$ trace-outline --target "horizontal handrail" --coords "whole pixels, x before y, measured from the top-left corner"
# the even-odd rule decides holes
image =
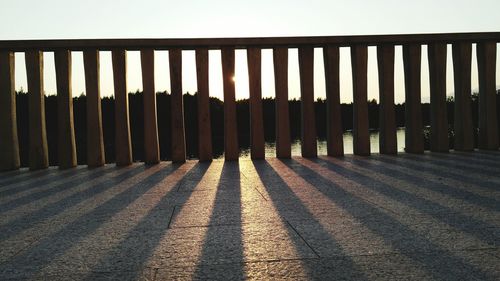
[[[426,44],[433,43],[480,42],[493,41],[500,42],[500,32],[481,32],[479,33],[448,33],[373,35],[327,36],[299,37],[282,37],[226,38],[188,38],[166,39],[155,38],[141,39],[96,39],[42,40],[0,40],[0,50],[17,51],[23,51],[35,49],[42,51],[51,51],[61,49],[80,51],[88,49],[110,50],[118,48],[130,50],[139,50],[147,48],[153,48],[157,50],[166,50],[172,48],[181,48],[185,50],[194,50],[198,48],[218,49],[226,46],[230,46],[239,49],[251,47],[269,48],[282,47],[293,48],[303,46],[322,47],[326,45],[335,45],[341,47],[346,47],[358,44],[371,46],[383,44],[398,45],[416,43]]]

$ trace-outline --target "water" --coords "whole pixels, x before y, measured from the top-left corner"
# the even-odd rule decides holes
[[[352,132],[348,131],[343,134],[344,154],[353,154],[353,137]],[[371,131],[370,134],[370,144],[372,153],[379,153],[379,131]],[[404,128],[397,128],[397,146],[398,152],[403,152],[405,144],[405,132]],[[275,157],[276,153],[275,142],[265,142],[265,157]],[[291,144],[291,150],[292,156],[301,156],[301,148],[300,139],[297,140],[293,140]],[[326,140],[317,140],[317,147],[318,155],[327,155],[327,144]],[[242,148],[240,151],[240,159],[250,159],[250,148]],[[224,159],[224,154],[218,157],[220,159]]]

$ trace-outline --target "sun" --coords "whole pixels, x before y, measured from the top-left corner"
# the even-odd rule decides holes
[[[236,76],[234,76],[236,75],[232,76],[232,81],[235,82],[236,82]]]

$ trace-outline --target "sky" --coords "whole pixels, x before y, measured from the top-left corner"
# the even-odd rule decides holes
[[[496,0],[442,0],[438,1],[346,0],[319,1],[273,0],[233,1],[219,0],[204,1],[198,0],[170,1],[166,0],[98,0],[77,1],[73,0],[23,0],[11,1],[3,0],[0,12],[0,40],[43,39],[122,38],[164,38],[310,36],[359,35],[500,31],[500,21],[498,17],[500,1]],[[349,48],[341,48],[340,77],[341,102],[352,102],[352,83]],[[155,56],[155,82],[157,91],[170,91],[167,51],[156,51]],[[245,50],[237,50],[236,55],[236,98],[248,98],[248,82]],[[210,52],[210,95],[222,99],[222,71],[220,63],[220,51],[214,50]],[[192,93],[197,92],[194,51],[183,51],[183,91]],[[274,97],[274,82],[271,50],[262,50],[262,90],[265,97]],[[139,52],[128,52],[127,86],[129,91],[142,90]],[[300,88],[297,49],[289,49],[289,98],[300,98]],[[113,88],[110,52],[101,52],[101,95],[106,96],[113,95]],[[82,52],[73,52],[73,95],[77,96],[85,92]],[[378,99],[376,48],[370,46],[368,66],[368,99]],[[315,98],[325,98],[325,92],[322,50],[318,47],[315,51]],[[45,94],[56,94],[53,54],[47,51],[44,55]],[[396,48],[395,99],[398,103],[404,101],[403,65],[401,47]],[[16,89],[27,89],[24,53],[16,53]],[[422,99],[428,102],[429,90],[427,51],[423,45],[422,54]],[[453,74],[450,48],[448,54],[447,91],[449,95],[453,95]],[[477,90],[477,66],[474,50],[472,70],[472,89]],[[500,81],[500,69],[497,62],[497,81]]]

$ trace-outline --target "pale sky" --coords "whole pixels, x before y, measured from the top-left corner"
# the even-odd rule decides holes
[[[29,39],[112,38],[182,38],[205,37],[246,37],[393,34],[500,31],[500,21],[498,17],[500,1],[490,0],[465,1],[461,0],[419,1],[364,0],[326,1],[311,0],[307,1],[259,1],[209,1],[121,0],[95,1],[48,0],[44,1],[25,0],[3,1],[0,11],[0,40]],[[352,87],[349,48],[341,48],[341,102],[352,102]],[[248,97],[248,83],[245,50],[238,50],[236,56],[236,94],[239,99]],[[222,83],[219,51],[210,51],[210,96],[222,97]],[[196,87],[194,52],[186,51],[183,55],[183,92],[195,93]],[[156,91],[170,90],[167,51],[156,52]],[[139,52],[128,52],[128,91],[142,90]],[[113,90],[110,52],[101,52],[101,92],[103,96],[113,95]],[[274,86],[271,50],[264,50],[262,58],[263,68],[263,96],[274,96]],[[291,48],[289,55],[289,94],[291,98],[300,98],[297,51]],[[73,95],[80,95],[84,90],[82,53],[73,52]],[[376,58],[376,48],[370,47],[368,72],[369,86],[368,97],[378,99],[378,88]],[[315,97],[325,97],[324,77],[321,48],[315,50]],[[52,53],[45,53],[45,94],[56,94],[55,73]],[[404,101],[403,73],[401,47],[396,48],[396,102]],[[23,53],[16,53],[16,89],[27,89]],[[427,52],[424,45],[422,56],[422,97],[429,97]],[[448,93],[453,93],[451,50],[448,55]],[[473,54],[473,89],[477,89],[477,65]],[[500,81],[500,72],[497,63],[497,81]]]

